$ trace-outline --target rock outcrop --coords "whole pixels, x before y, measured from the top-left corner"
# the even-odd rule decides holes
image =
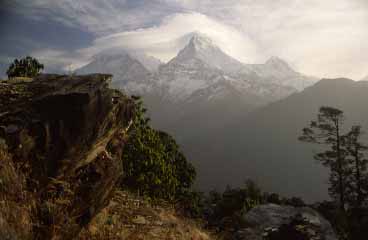
[[[338,240],[329,222],[322,217],[318,212],[308,207],[302,207],[298,208],[289,206],[281,206],[273,204],[268,204],[256,207],[244,215],[244,219],[248,226],[248,227],[237,232],[235,239],[258,240],[268,239],[271,240],[279,239],[285,240],[290,239],[297,240],[295,239],[316,240]]]
[[[27,187],[29,191],[34,193],[38,200],[35,209],[38,221],[33,230],[37,239],[72,239],[102,208],[106,206],[111,197],[113,189],[122,174],[122,165],[121,158],[127,137],[127,132],[134,114],[134,105],[133,101],[118,91],[107,88],[112,75],[93,74],[82,76],[41,75],[32,81],[0,82],[0,138],[4,138],[15,163],[28,177]]]

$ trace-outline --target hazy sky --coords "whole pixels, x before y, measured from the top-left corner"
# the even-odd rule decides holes
[[[359,80],[368,74],[368,0],[104,0],[0,0],[0,65],[6,65],[13,58],[28,54],[38,57],[48,65],[57,68],[77,67],[87,62],[94,55],[108,48],[130,48],[145,52],[166,61],[175,55],[184,43],[178,39],[189,32],[198,31],[207,35],[227,53],[245,63],[260,63],[272,56],[278,56],[286,60],[300,72],[321,77],[348,77]]]

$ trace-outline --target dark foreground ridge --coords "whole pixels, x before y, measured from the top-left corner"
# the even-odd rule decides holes
[[[12,80],[0,83],[0,138],[4,139],[8,147],[8,151],[12,153],[13,160],[31,180],[26,183],[28,189],[40,199],[35,208],[40,222],[31,230],[37,234],[39,239],[72,239],[110,200],[112,191],[122,173],[121,157],[127,137],[127,131],[133,117],[133,101],[118,91],[107,88],[112,75],[94,74],[81,76],[41,75],[32,80]]]

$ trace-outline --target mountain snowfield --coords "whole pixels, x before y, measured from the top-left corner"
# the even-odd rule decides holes
[[[95,56],[90,63],[75,71],[80,74],[100,72],[114,74],[113,86],[124,90],[129,93],[143,95],[155,93],[160,94],[161,98],[174,102],[182,102],[189,101],[196,96],[202,94],[202,100],[211,100],[225,97],[229,94],[243,95],[248,101],[251,95],[260,102],[254,104],[259,105],[281,99],[305,88],[316,82],[315,78],[305,76],[293,70],[286,62],[279,58],[273,57],[263,64],[244,64],[226,54],[207,37],[199,33],[192,33],[189,42],[172,60],[165,64],[152,57],[126,51],[109,51]]]

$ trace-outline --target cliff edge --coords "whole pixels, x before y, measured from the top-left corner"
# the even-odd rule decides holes
[[[127,137],[127,132],[134,114],[134,102],[119,91],[108,89],[112,75],[95,74],[81,76],[41,75],[31,81],[0,82],[0,139],[3,139],[3,153],[9,155],[12,160],[11,168],[26,179],[21,189],[34,199],[34,203],[30,210],[38,220],[32,227],[33,236],[37,239],[73,239],[85,225],[103,208],[107,205],[112,195],[113,190],[123,171],[121,159]],[[11,199],[3,193],[1,198]],[[9,157],[0,156],[4,162]],[[0,218],[7,218],[3,214]],[[7,173],[2,173],[2,177]]]

